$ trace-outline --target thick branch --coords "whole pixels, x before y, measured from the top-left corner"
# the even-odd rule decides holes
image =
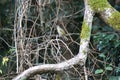
[[[102,19],[112,27],[117,30],[120,30],[120,13],[113,8],[111,7],[112,8],[108,8],[104,11],[100,13]]]
[[[91,6],[92,10],[94,10],[94,12],[99,13],[102,19],[112,27],[115,29],[120,30],[120,13],[116,10],[109,4],[107,0],[88,0],[89,5]]]
[[[61,63],[55,64],[46,64],[32,67],[26,70],[15,78],[12,80],[23,80],[29,78],[31,75],[40,74],[53,71],[56,72],[57,71],[66,70],[70,68],[74,65],[78,63],[82,63],[84,60],[84,58],[83,60],[79,54],[78,55],[71,59],[67,61]]]

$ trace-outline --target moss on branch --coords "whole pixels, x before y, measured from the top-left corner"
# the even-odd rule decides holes
[[[82,29],[81,36],[80,36],[82,39],[86,39],[91,36],[90,35],[91,30],[89,26],[86,22],[85,20],[82,25]]]
[[[88,2],[92,9],[96,12],[103,11],[107,8],[111,7],[107,1],[108,0],[88,0]]]
[[[110,17],[109,16],[108,23],[111,24],[111,26],[115,29],[120,30],[120,13],[116,11],[115,12],[114,11]]]

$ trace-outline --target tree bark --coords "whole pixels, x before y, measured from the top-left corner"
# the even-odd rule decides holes
[[[100,14],[100,15],[104,22],[111,26],[112,27],[117,30],[120,30],[120,20],[119,16],[120,18],[120,13],[116,10],[109,4],[107,0],[101,0],[103,1],[99,0],[88,0],[88,3],[94,11],[96,13]]]

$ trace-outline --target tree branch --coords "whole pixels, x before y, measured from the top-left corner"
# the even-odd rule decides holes
[[[15,78],[12,80],[21,80],[29,78],[31,75],[40,74],[48,72],[55,71],[56,72],[57,71],[66,70],[70,68],[74,65],[78,63],[80,63],[84,62],[84,58],[83,60],[79,54],[78,55],[71,59],[61,63],[55,64],[47,64],[35,66],[30,68],[26,70]]]
[[[101,0],[103,1],[99,0],[88,0],[88,2],[90,6],[94,11],[94,12],[99,13],[104,22],[108,23],[108,25],[109,25],[115,29],[118,30],[120,30],[120,13],[111,6],[107,0]]]

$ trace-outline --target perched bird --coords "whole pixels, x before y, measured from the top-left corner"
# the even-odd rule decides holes
[[[64,30],[58,25],[57,26],[57,31],[60,37],[65,38],[63,39],[68,40],[68,37],[67,39],[66,34]]]

